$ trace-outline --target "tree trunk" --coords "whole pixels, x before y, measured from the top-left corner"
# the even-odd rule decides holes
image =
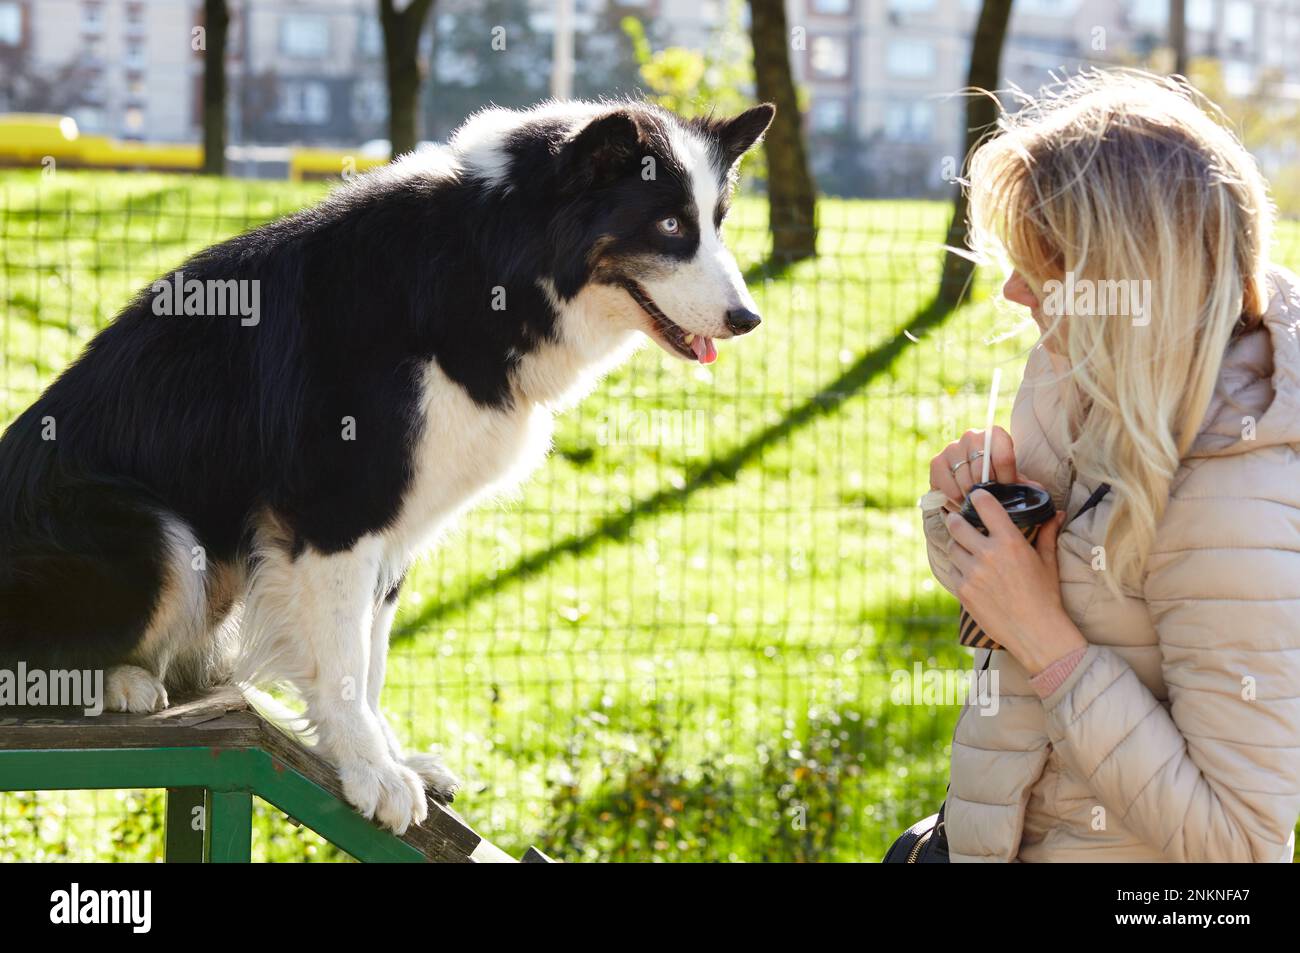
[[[791,38],[783,0],[750,0],[752,44],[758,100],[776,105],[776,114],[766,135],[764,147],[767,160],[767,182],[774,261],[779,266],[816,255],[815,188],[809,168],[789,51]]]
[[[1169,42],[1173,52],[1173,61],[1172,72],[1177,75],[1186,76],[1188,67],[1186,29],[1185,0],[1169,0]]]
[[[972,44],[967,84],[971,89],[996,90],[999,82],[1001,57],[1013,0],[984,0]],[[995,126],[999,104],[989,95],[972,95],[967,98],[964,162],[968,162],[971,154],[984,136]],[[957,305],[968,288],[975,265],[968,259],[949,251],[945,257],[940,289],[940,301],[951,307]],[[968,203],[966,190],[959,185],[955,196],[953,215],[945,244],[953,248],[966,248]]]
[[[395,0],[379,0],[379,14],[385,42],[386,76],[389,99],[389,138],[392,159],[414,150],[419,140],[418,117],[420,87],[423,77],[422,65],[419,58],[419,40],[426,20],[434,4],[434,0],[411,0],[401,12],[395,10]]]
[[[226,0],[204,0],[204,62],[203,85],[203,173],[222,176],[225,172],[227,82],[225,63],[225,55],[229,21],[229,13]]]

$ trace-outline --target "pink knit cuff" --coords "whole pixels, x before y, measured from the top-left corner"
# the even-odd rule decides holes
[[[1046,699],[1058,688],[1062,685],[1087,652],[1087,647],[1081,647],[1062,657],[1050,665],[1040,673],[1030,678],[1029,682],[1041,699]]]

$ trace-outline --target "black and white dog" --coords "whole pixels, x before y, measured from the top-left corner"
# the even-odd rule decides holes
[[[760,322],[752,299],[720,235],[739,159],[765,133],[774,109],[762,105],[729,120],[686,120],[644,103],[549,103],[529,111],[490,109],[468,119],[445,148],[411,156],[343,186],[319,206],[209,248],[139,295],[0,438],[0,663],[57,668],[106,668],[105,707],[139,713],[167,706],[167,692],[221,682],[290,684],[300,691],[323,753],[336,764],[347,796],[361,812],[400,833],[426,816],[425,787],[450,798],[459,782],[431,756],[405,756],[379,708],[389,633],[403,576],[412,560],[472,503],[518,483],[549,451],[553,412],[575,401],[647,336],[675,356],[710,364],[717,340],[749,332]],[[257,320],[217,313],[236,289],[246,300],[252,292]]]

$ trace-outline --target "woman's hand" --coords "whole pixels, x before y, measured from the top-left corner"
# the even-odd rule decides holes
[[[982,453],[985,443],[984,431],[970,430],[944,448],[930,463],[930,484],[932,489],[941,490],[955,506],[960,506],[972,487],[980,481],[983,466]],[[993,481],[1001,483],[1019,482],[1012,439],[1007,431],[996,426],[992,429],[990,474]]]
[[[958,514],[952,513],[945,518],[953,544],[948,553],[957,573],[955,596],[986,633],[1016,658],[1032,676],[1047,668],[1051,663],[1088,643],[1065,612],[1061,599],[1056,544],[1065,513],[1061,513],[1041,527],[1034,546],[1027,541],[991,493],[977,489],[970,499],[989,533],[985,536]]]

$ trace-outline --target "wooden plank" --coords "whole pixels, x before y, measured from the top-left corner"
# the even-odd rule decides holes
[[[194,745],[240,748],[256,746],[262,734],[263,719],[250,710],[239,691],[228,687],[195,698],[185,699],[161,712],[150,714],[104,713],[89,717],[77,708],[0,708],[0,750],[176,747]]]
[[[470,858],[472,862],[480,864],[489,863],[504,863],[511,864],[518,862],[503,850],[487,840],[483,840],[475,849]]]
[[[217,750],[266,752],[272,770],[290,769],[346,805],[338,775],[330,764],[251,709],[239,690],[227,686],[194,698],[180,698],[163,712],[138,715],[115,713],[87,716],[79,709],[5,709],[0,721],[0,751],[112,750],[202,747]],[[430,797],[428,817],[422,826],[411,829],[400,839],[432,861],[467,862],[484,841],[452,808]],[[263,781],[274,781],[268,774]]]
[[[470,826],[445,804],[431,797],[428,801],[428,816],[421,826],[411,828],[400,838],[434,861],[463,861],[469,858],[482,839]],[[347,803],[334,767],[271,724],[263,723],[261,748],[276,762],[292,769],[327,791],[340,801]]]
[[[307,763],[289,764],[259,749],[259,760],[251,775],[252,788],[265,800],[289,814],[359,860],[367,862],[426,861],[462,863],[467,861],[471,843],[477,843],[477,835],[462,824],[449,828],[431,824],[409,830],[401,839],[361,817],[345,801],[329,766],[309,766],[313,774],[306,773]],[[334,786],[328,790],[323,782],[328,780]]]

